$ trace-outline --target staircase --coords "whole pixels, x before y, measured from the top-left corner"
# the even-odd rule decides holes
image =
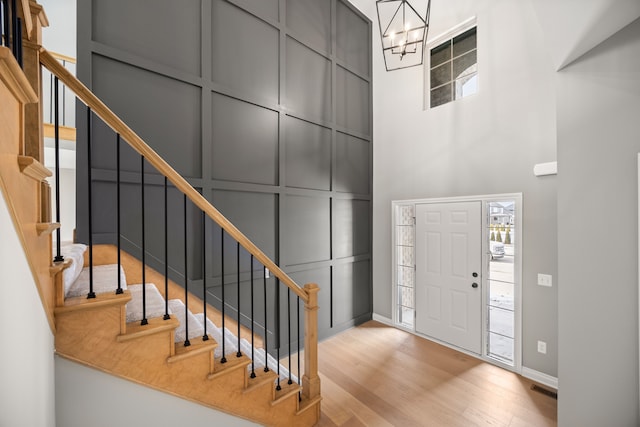
[[[0,187],[5,197],[30,265],[44,309],[55,337],[55,351],[60,356],[155,389],[266,425],[281,426],[312,426],[320,417],[320,382],[317,371],[317,284],[299,286],[217,210],[181,176],[41,46],[41,27],[48,25],[43,9],[35,1],[19,0],[10,13],[19,16],[24,42],[15,37],[2,38],[20,44],[21,66],[15,58],[15,50],[0,46],[0,96],[3,112],[0,128]],[[151,166],[164,177],[164,187],[171,186],[183,193],[185,209],[185,258],[184,283],[178,284],[168,278],[169,262],[165,259],[165,273],[157,272],[145,263],[145,237],[142,233],[142,256],[133,257],[120,248],[120,234],[116,245],[93,245],[91,227],[88,243],[61,242],[59,214],[53,219],[51,189],[47,181],[51,173],[44,165],[41,83],[41,67],[46,68],[86,105],[89,119],[97,116],[118,135],[118,140],[140,153],[142,165]],[[189,290],[186,236],[187,204],[220,232],[222,243],[231,239],[236,242],[238,258],[237,283],[250,278],[247,271],[241,279],[240,250],[250,260],[251,310],[224,296],[225,274],[221,273],[222,295],[217,305],[207,301],[206,278],[203,288],[204,301]],[[254,317],[253,289],[264,290],[264,320]],[[287,308],[267,306],[267,286],[279,296],[286,296]],[[292,349],[292,329],[297,331],[298,352]],[[276,324],[267,322],[267,310],[275,311]],[[144,166],[140,178],[144,204]],[[57,141],[61,129],[54,124],[53,131]],[[288,356],[281,354],[281,348],[287,348]],[[266,270],[274,277],[267,282]]]
[[[71,271],[71,266],[86,259],[86,246],[81,244],[62,245],[67,267],[56,273],[56,285],[64,288],[56,291],[65,294],[63,304],[56,307],[56,352],[61,356],[127,379],[268,425],[313,425],[317,420],[317,402],[300,399],[300,388],[297,377],[266,353],[269,369],[265,370],[265,349],[255,347],[245,338],[238,339],[228,328],[224,331],[201,313],[193,314],[180,299],[166,300],[154,283],[145,283],[147,325],[141,327],[143,284],[131,284],[137,280],[127,277],[123,267],[116,264],[93,265],[93,288],[97,298],[86,299],[89,288],[89,266]],[[119,276],[124,291],[118,295],[111,292]],[[98,257],[109,249],[99,246],[93,249]],[[222,363],[222,348],[220,344],[224,339],[226,363]],[[164,319],[165,305],[168,305],[170,319]]]

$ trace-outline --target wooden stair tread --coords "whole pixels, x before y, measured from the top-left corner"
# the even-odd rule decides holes
[[[45,178],[53,176],[52,175],[51,171],[44,166],[44,165],[34,158],[30,156],[18,156],[18,162],[20,170],[23,174],[37,181],[43,181]]]
[[[214,351],[218,344],[209,335],[209,339],[205,341],[201,337],[190,339],[190,345],[185,347],[183,343],[175,343],[175,354],[167,359],[168,363],[172,363],[209,351],[209,352]]]
[[[45,222],[47,223],[36,223],[36,230],[38,235],[49,234],[61,227],[60,223],[49,223]]]
[[[296,415],[298,415],[308,410],[308,409],[316,407],[317,403],[318,405],[322,399],[322,396],[318,396],[312,399],[308,399],[303,396],[301,401],[299,401],[298,408]]]
[[[301,387],[296,383],[288,384],[287,381],[282,381],[281,379],[280,384],[281,390],[275,390],[274,399],[271,403],[272,407],[284,401],[288,398],[293,395],[297,395],[301,391]]]
[[[240,358],[233,354],[226,356],[227,363],[221,363],[221,358],[215,360],[215,368],[213,373],[208,375],[208,379],[212,380],[217,378],[230,372],[237,369],[245,369],[252,362],[249,358],[243,355]]]
[[[84,296],[68,298],[64,301],[64,305],[56,307],[54,313],[57,315],[74,311],[94,309],[109,306],[124,305],[131,300],[131,294],[127,291],[125,291],[121,294],[115,294],[115,292],[111,293],[99,294],[94,298],[87,298]]]
[[[60,140],[76,141],[76,128],[72,127],[65,126],[59,125],[59,136]],[[45,137],[54,138],[55,136],[55,125],[48,123],[43,123],[43,133]]]
[[[49,267],[50,275],[52,276],[70,267],[73,261],[70,259],[65,259],[64,261],[56,262],[55,262]]]
[[[161,317],[152,318],[148,319],[148,324],[144,325],[141,325],[140,321],[130,322],[126,324],[126,332],[117,336],[117,342],[124,342],[128,341],[153,334],[175,330],[175,328],[179,326],[179,322],[173,315],[171,318],[166,320]]]
[[[256,378],[251,378],[249,373],[247,377],[247,385],[243,392],[245,394],[253,391],[257,389],[266,384],[272,384],[274,388],[275,386],[274,382],[278,375],[272,371],[264,372],[263,368],[255,369]]]

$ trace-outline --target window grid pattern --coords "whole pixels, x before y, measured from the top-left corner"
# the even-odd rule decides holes
[[[476,27],[474,27],[431,49],[430,54],[430,104],[431,108],[477,93],[477,36]]]

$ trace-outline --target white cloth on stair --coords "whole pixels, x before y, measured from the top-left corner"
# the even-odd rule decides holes
[[[147,283],[145,287],[146,303],[146,310],[145,314],[147,319],[164,316],[165,312],[165,301],[161,294],[153,283]],[[126,319],[127,323],[135,321],[141,321],[143,317],[142,309],[143,291],[143,284],[135,284],[133,285],[129,285],[128,290],[130,291],[132,298],[126,305]],[[169,308],[169,314],[172,314],[171,310]]]
[[[214,352],[214,357],[218,358],[222,357],[222,329],[216,325],[207,317],[206,322],[207,326],[206,331],[218,344]],[[225,355],[228,356],[237,353],[237,338],[225,327]],[[199,313],[194,316],[204,325],[204,313]]]
[[[122,266],[118,269],[118,264],[111,264],[107,265],[99,265],[93,267],[93,290],[96,294],[111,293],[116,291],[118,283],[118,271],[119,271],[122,289],[127,289],[126,278]],[[82,268],[80,275],[69,287],[64,294],[66,298],[85,296],[89,293],[90,271],[90,267]]]
[[[222,354],[222,335],[221,328],[216,325],[208,318],[206,317],[207,331],[218,344],[214,352],[215,358],[220,358]],[[225,327],[225,355],[234,355],[237,351],[237,337]],[[265,368],[265,350],[262,348],[255,348],[253,356],[256,370]],[[251,350],[251,343],[243,337],[240,342],[240,349],[243,354],[250,358],[252,357]],[[278,362],[272,355],[267,353],[268,366],[274,373],[278,373]],[[289,371],[284,365],[280,364],[280,368],[279,375],[281,382],[289,380]],[[199,313],[194,315],[200,322],[204,322],[204,313]],[[292,382],[298,383],[298,377],[292,374]],[[249,372],[253,367],[249,363],[248,368]]]
[[[263,369],[265,365],[265,350],[262,348],[255,348],[254,353],[255,369]],[[269,369],[278,374],[278,364],[276,359],[271,354],[267,353],[268,365]],[[281,381],[289,381],[289,371],[281,362],[279,373],[279,377]],[[241,348],[244,354],[251,358],[251,344],[246,339],[242,339]],[[298,377],[292,373],[291,376],[292,382],[297,383],[298,381]],[[296,359],[292,357],[292,363],[296,363]],[[249,369],[251,369],[251,365],[249,365]]]
[[[66,242],[61,242],[61,254],[65,260],[70,258],[72,261],[71,265],[63,271],[63,280],[65,295],[66,296],[68,291],[81,273],[83,269],[84,259],[84,252],[88,249],[86,245],[80,243]],[[55,247],[55,241],[54,243],[54,249]]]
[[[179,320],[180,326],[175,329],[175,342],[184,342],[186,339],[186,324],[188,324],[189,333],[188,334],[189,340],[196,338],[201,338],[204,334],[204,327],[202,322],[194,316],[194,315],[189,309],[187,312],[187,323],[185,324],[185,305],[180,299],[169,300],[169,308],[174,316]]]

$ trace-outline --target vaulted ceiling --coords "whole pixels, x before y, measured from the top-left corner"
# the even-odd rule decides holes
[[[640,17],[640,0],[528,0],[545,36],[550,55],[556,70],[560,70],[632,22]],[[431,17],[429,33],[429,39],[433,38],[472,16],[474,10],[490,7],[496,2],[513,0],[431,0]]]
[[[552,59],[557,70],[561,69],[575,60],[632,22],[640,17],[640,0],[530,0],[543,30]]]

